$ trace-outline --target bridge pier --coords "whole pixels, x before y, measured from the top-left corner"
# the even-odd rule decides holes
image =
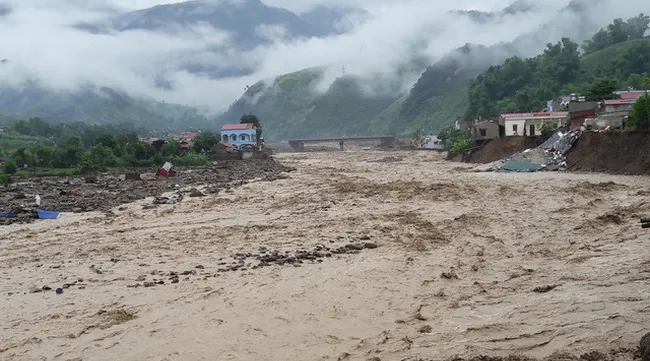
[[[385,137],[380,139],[380,146],[383,148],[393,148],[395,145],[395,138],[393,137]]]
[[[303,152],[304,150],[304,142],[298,141],[289,141],[289,146],[290,144],[291,148],[298,152]]]

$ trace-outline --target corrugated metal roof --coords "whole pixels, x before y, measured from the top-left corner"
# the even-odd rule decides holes
[[[621,105],[632,104],[636,102],[637,98],[633,98],[635,99],[615,99],[605,100],[604,103],[606,105]]]

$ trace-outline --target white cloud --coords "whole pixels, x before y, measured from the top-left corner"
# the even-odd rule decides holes
[[[138,31],[95,35],[76,30],[70,26],[80,21],[89,22],[105,19],[111,9],[137,9],[166,2],[157,0],[4,0],[15,9],[11,14],[0,21],[0,32],[3,36],[0,57],[10,59],[13,67],[4,67],[0,75],[6,81],[17,80],[17,75],[26,73],[39,78],[49,87],[70,90],[90,82],[127,91],[133,95],[151,96],[157,99],[191,105],[215,112],[226,108],[250,85],[261,79],[320,65],[345,66],[348,73],[363,75],[375,73],[389,74],[392,68],[404,60],[418,40],[424,43],[417,50],[435,59],[468,42],[489,45],[504,41],[509,41],[526,32],[533,31],[553,18],[557,10],[567,4],[569,0],[539,0],[542,10],[536,13],[506,17],[500,24],[482,25],[472,23],[469,19],[449,14],[448,10],[473,8],[487,10],[500,9],[510,4],[511,0],[458,0],[452,3],[427,0],[289,0],[268,0],[267,4],[286,7],[299,12],[316,4],[335,5],[357,5],[367,8],[375,18],[351,33],[331,37],[286,41],[284,32],[275,29],[264,33],[275,40],[271,45],[259,47],[243,53],[230,50],[217,53],[209,51],[214,48],[229,48],[230,35],[201,24],[173,33]],[[255,74],[242,77],[214,80],[182,70],[181,65],[188,62],[204,65],[250,65],[256,67]],[[642,11],[646,0],[633,0],[617,5],[616,0],[603,0],[600,5],[594,4],[590,12],[602,25],[617,16],[628,17]],[[172,91],[156,88],[156,80],[162,75],[173,84]],[[553,36],[571,32],[574,25],[567,18]],[[539,49],[544,44],[530,44],[531,49]]]

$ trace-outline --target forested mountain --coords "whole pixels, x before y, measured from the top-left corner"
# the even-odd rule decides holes
[[[203,127],[209,125],[208,118],[198,113],[196,109],[180,105],[163,103],[150,100],[135,99],[124,93],[107,88],[89,88],[75,92],[53,91],[37,86],[26,86],[18,88],[0,88],[0,123],[9,124],[18,120],[35,117],[42,117],[53,123],[82,122],[90,124],[113,124],[125,122],[148,128],[155,124],[155,128],[162,130],[180,130],[187,129],[189,123],[194,127]]]
[[[488,47],[469,44],[450,53],[426,69],[409,92],[372,99],[352,92],[353,87],[347,87],[345,96],[336,93],[339,88],[333,85],[324,93],[314,92],[312,88],[321,79],[310,72],[299,72],[278,78],[274,81],[260,83],[245,93],[218,121],[227,122],[246,112],[253,112],[272,125],[274,137],[284,138],[295,135],[384,134],[410,135],[417,129],[434,131],[459,119],[480,116],[492,116],[503,111],[526,111],[543,108],[547,101],[563,92],[576,91],[584,92],[601,76],[614,76],[621,86],[639,86],[641,74],[648,71],[646,42],[637,38],[647,30],[647,16],[642,15],[625,20],[617,19],[603,30],[609,38],[606,43],[599,43],[602,50],[583,56],[578,45],[586,40],[583,47],[588,47],[603,35],[601,31],[593,35],[601,26],[592,21],[586,13],[584,1],[574,1],[541,29],[545,31],[559,21],[571,17],[586,17],[582,25],[564,29],[565,33],[573,33],[571,37],[549,38],[563,31],[538,32],[522,35],[510,43],[503,43]],[[314,106],[322,97],[340,100],[335,104],[336,112],[326,112]],[[361,84],[362,80],[348,77],[345,82]],[[285,88],[285,79],[293,79],[291,88]],[[526,11],[527,2],[520,2],[521,11]],[[605,55],[611,47],[619,50]],[[621,23],[626,35],[620,35]]]

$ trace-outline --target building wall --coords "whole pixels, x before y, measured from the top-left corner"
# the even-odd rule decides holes
[[[526,126],[525,124],[526,131],[526,135],[530,137],[530,124],[534,125],[535,131],[535,136],[540,136],[544,125],[545,124],[549,123],[554,125],[554,127],[559,128],[565,125],[565,119],[559,119],[547,118],[545,119],[534,119],[526,120]]]
[[[516,118],[514,119],[506,119],[503,121],[505,128],[505,136],[530,136],[530,125],[534,125],[535,136],[541,135],[543,125],[546,123],[552,123],[558,127],[562,127],[565,123],[566,120],[563,118],[544,118],[524,119],[520,119]],[[517,132],[516,135],[513,129],[513,125],[517,125]]]
[[[622,125],[623,117],[628,116],[631,109],[632,104],[622,104],[620,105],[606,105],[603,112],[602,110],[598,115],[600,126],[611,126],[616,127]]]
[[[256,129],[249,129],[245,130],[222,130],[221,135],[220,142],[226,142],[238,147],[245,144],[255,145],[257,144],[256,133]],[[228,138],[227,142],[225,137]]]
[[[495,123],[487,123],[485,124],[477,125],[472,128],[472,135],[473,139],[477,140],[481,140],[494,139],[499,138],[499,125]],[[486,136],[482,136],[480,130],[485,129]]]
[[[505,131],[505,135],[508,136],[523,136],[524,133],[525,119],[505,119],[504,121]],[[513,128],[514,125],[516,124],[517,128],[516,134]]]

